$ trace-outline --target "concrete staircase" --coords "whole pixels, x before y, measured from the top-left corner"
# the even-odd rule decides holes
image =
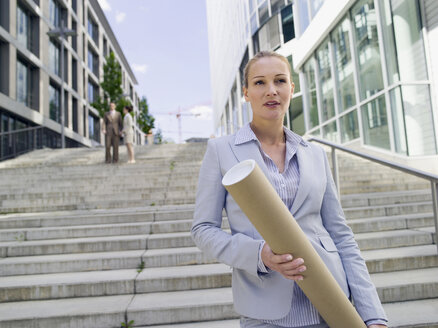
[[[206,144],[136,147],[136,164],[103,165],[103,149],[41,150],[0,164],[0,327],[118,327],[134,319],[132,327],[180,327],[239,328],[238,316],[233,310],[231,290],[231,269],[207,257],[195,247],[189,233],[192,219],[198,172]],[[429,183],[342,154],[339,158],[341,172],[342,202],[348,222],[353,229],[390,320],[391,327],[438,327],[438,262]],[[121,163],[126,161],[125,148],[121,147]],[[228,227],[224,217],[224,229]]]

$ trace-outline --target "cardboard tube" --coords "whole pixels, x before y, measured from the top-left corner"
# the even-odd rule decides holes
[[[315,250],[306,236],[273,187],[254,160],[244,160],[230,169],[223,178],[222,183],[267,243],[276,254],[291,254],[296,258],[303,258],[307,269],[303,274],[304,279],[298,283],[299,286],[331,328],[366,328],[365,324],[337,282]]]

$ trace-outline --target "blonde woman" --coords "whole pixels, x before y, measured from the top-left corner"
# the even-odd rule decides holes
[[[277,328],[281,327],[320,328],[328,327],[317,311],[295,282],[302,279],[306,268],[306,258],[295,258],[293,254],[275,254],[221,184],[222,176],[238,162],[253,158],[261,168],[343,290],[347,297],[352,298],[359,314],[369,328],[386,327],[387,319],[352,232],[346,222],[337,194],[325,152],[321,147],[307,142],[284,126],[284,118],[293,95],[294,85],[291,80],[291,68],[286,58],[274,52],[260,52],[249,61],[244,72],[244,94],[246,101],[250,102],[254,119],[233,135],[209,140],[207,149],[200,172],[192,232],[192,236],[197,246],[206,253],[233,268],[232,286],[235,311],[241,314],[241,327]],[[223,208],[227,213],[231,234],[221,229]]]
[[[135,163],[134,155],[133,142],[134,134],[133,123],[133,119],[131,115],[132,110],[132,106],[125,106],[123,110],[124,114],[123,127],[124,142],[125,142],[127,148],[129,160],[128,161],[129,164]]]

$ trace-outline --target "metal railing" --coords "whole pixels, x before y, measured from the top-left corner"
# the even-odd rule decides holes
[[[43,146],[43,131],[44,127],[38,126],[34,127],[9,131],[0,133],[0,161],[10,159],[36,149],[41,149]]]
[[[336,155],[336,150],[338,150],[354,155],[385,166],[423,179],[430,181],[431,187],[432,200],[435,228],[435,239],[438,240],[438,175],[426,172],[409,167],[405,165],[386,160],[351,149],[349,149],[331,142],[314,137],[312,137],[306,140],[316,142],[331,147],[331,155],[333,170],[333,177],[339,194],[340,194],[339,175],[339,170]],[[438,252],[438,242],[436,242],[437,250]]]

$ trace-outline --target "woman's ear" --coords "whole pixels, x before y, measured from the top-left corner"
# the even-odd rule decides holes
[[[294,89],[295,85],[292,81],[291,83],[291,97],[290,98],[292,99],[294,93]]]
[[[247,87],[244,86],[243,88],[243,92],[244,96],[246,102],[249,102],[248,94],[248,90]]]

